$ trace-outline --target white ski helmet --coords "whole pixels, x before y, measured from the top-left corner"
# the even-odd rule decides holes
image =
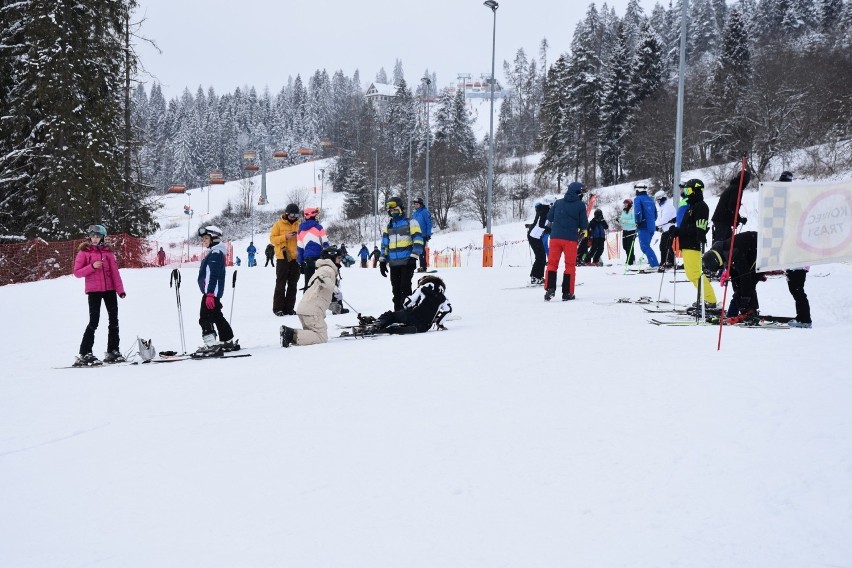
[[[658,190],[654,195],[654,200],[658,201],[667,197],[666,193],[662,190]]]
[[[208,234],[213,242],[218,242],[221,238],[223,233],[221,229],[214,225],[199,227],[198,232],[198,236],[201,237]]]

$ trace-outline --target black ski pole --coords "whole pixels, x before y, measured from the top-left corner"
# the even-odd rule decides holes
[[[235,288],[237,277],[237,270],[234,270],[232,281],[232,298],[229,319],[229,323],[233,322],[232,321],[233,315],[233,311],[235,292]]]
[[[181,342],[182,353],[186,354],[184,327],[182,315],[182,310],[180,294],[180,289],[181,277],[178,269],[173,269],[170,278],[170,286],[175,288],[177,308],[179,319],[179,326]]]

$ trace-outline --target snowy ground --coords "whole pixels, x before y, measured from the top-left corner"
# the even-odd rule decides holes
[[[271,315],[272,269],[240,267],[232,317],[236,333],[253,357],[230,361],[195,361],[95,369],[52,369],[71,362],[87,319],[81,282],[72,277],[0,288],[6,316],[6,371],[0,381],[0,566],[230,567],[237,566],[594,566],[787,567],[848,565],[852,555],[852,422],[847,346],[852,342],[852,268],[843,264],[815,267],[807,285],[816,324],[812,330],[725,329],[721,352],[716,352],[717,327],[661,328],[649,325],[641,306],[597,304],[622,296],[659,295],[674,296],[668,275],[623,276],[620,267],[580,268],[576,302],[543,302],[541,289],[513,289],[526,280],[528,268],[469,268],[441,270],[457,315],[447,332],[366,340],[332,339],[328,345],[283,349],[277,345],[278,325],[296,321]],[[120,303],[122,348],[129,350],[136,335],[153,339],[158,349],[179,349],[178,319],[168,269],[122,270],[129,297]],[[376,315],[390,306],[390,285],[376,270],[345,269],[345,298],[364,313]],[[193,267],[186,267],[182,295],[189,346],[200,345]],[[758,286],[764,311],[789,315],[794,308],[782,278]],[[694,298],[689,285],[677,284],[678,302]],[[352,314],[330,318],[332,323],[354,323]],[[95,348],[103,351],[106,336],[102,325]]]
[[[222,299],[249,358],[85,369],[53,369],[72,362],[88,317],[81,281],[72,277],[0,288],[6,322],[3,333],[7,369],[0,382],[0,567],[202,567],[343,566],[429,568],[438,566],[751,567],[849,566],[852,561],[852,387],[847,349],[852,342],[852,265],[815,265],[806,283],[816,326],[811,330],[724,329],[721,351],[716,351],[717,327],[663,328],[650,325],[641,305],[602,305],[622,296],[695,300],[691,284],[670,284],[671,275],[624,275],[621,265],[579,269],[576,302],[543,302],[541,289],[521,288],[529,273],[529,251],[524,243],[500,248],[494,269],[478,268],[477,250],[467,255],[464,268],[440,270],[458,318],[443,332],[362,340],[334,338],[323,346],[279,348],[278,326],[298,320],[272,315],[273,269],[240,267],[237,287]],[[169,286],[169,269],[121,270],[129,296],[120,302],[122,349],[130,352],[136,337],[152,338],[157,349],[181,349],[175,293]],[[390,307],[390,284],[373,269],[352,268],[343,271],[345,299],[364,314],[377,315]],[[198,346],[196,266],[183,266],[183,314],[189,349]],[[763,313],[793,316],[793,303],[782,277],[758,285]],[[481,244],[481,230],[436,235],[434,246]],[[283,180],[308,172],[309,163],[271,180],[269,197],[281,208],[279,193],[296,182]],[[495,241],[523,240],[522,224],[495,225]],[[329,318],[332,326],[356,321],[350,314]],[[105,349],[105,324],[102,320],[95,351]],[[183,197],[169,200],[179,216]]]

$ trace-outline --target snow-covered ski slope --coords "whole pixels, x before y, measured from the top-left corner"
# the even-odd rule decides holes
[[[541,288],[522,288],[531,264],[525,243],[498,250],[494,269],[479,268],[475,250],[464,268],[439,270],[458,318],[443,332],[358,340],[333,338],[327,345],[279,348],[278,326],[299,321],[272,315],[273,269],[240,267],[235,293],[230,287],[222,300],[249,358],[230,361],[203,360],[97,369],[52,369],[72,362],[88,317],[82,281],[72,277],[0,288],[3,315],[4,370],[0,380],[0,566],[207,567],[347,566],[352,567],[592,566],[597,567],[843,566],[852,558],[852,413],[848,347],[852,342],[852,267],[842,264],[814,266],[806,284],[816,326],[810,330],[725,329],[721,352],[716,350],[717,327],[654,327],[642,305],[598,305],[622,297],[659,296],[681,303],[695,301],[691,284],[670,284],[671,274],[622,276],[622,266],[578,268],[577,300],[544,302]],[[128,296],[119,303],[123,351],[129,351],[136,337],[152,338],[157,349],[180,350],[178,315],[168,269],[121,270]],[[374,269],[343,269],[345,299],[364,314],[377,315],[391,306],[390,284]],[[185,266],[181,293],[188,348],[200,346],[195,266]],[[791,316],[794,308],[783,277],[757,285],[763,312]],[[481,229],[436,235],[435,246],[481,244]],[[522,222],[494,226],[496,241],[524,240]],[[277,193],[298,168],[270,175],[269,200],[283,208]],[[333,324],[354,324],[355,312],[329,318],[331,336],[339,335]],[[106,314],[95,340],[99,356],[106,346]],[[184,202],[171,197],[179,215]]]

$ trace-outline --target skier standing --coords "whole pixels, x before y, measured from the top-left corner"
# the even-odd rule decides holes
[[[383,230],[382,239],[382,253],[379,259],[380,272],[383,277],[387,277],[389,264],[394,310],[402,309],[404,299],[412,293],[411,282],[419,257],[423,250],[423,240],[419,224],[416,220],[407,218],[405,214],[402,201],[397,197],[393,197],[386,202],[386,208],[390,219]]]
[[[712,223],[712,236],[713,242],[722,241],[729,239],[733,233],[736,226],[747,223],[747,218],[739,215],[737,207],[741,174],[739,173],[731,179],[727,186],[720,195],[718,202],[711,219]],[[749,184],[750,178],[750,174],[747,169],[743,174],[743,190]]]
[[[367,268],[367,261],[369,257],[369,251],[365,243],[362,243],[362,246],[358,253],[360,261],[360,266],[363,268]]]
[[[543,201],[536,201],[534,206],[535,208],[535,217],[532,223],[525,225],[527,229],[527,237],[529,245],[534,255],[534,260],[530,274],[530,283],[533,285],[542,285],[544,281],[544,273],[546,262],[546,255],[545,248],[542,237],[547,234],[545,231],[547,216],[550,210],[550,205]]]
[[[87,229],[88,241],[81,243],[75,258],[73,274],[78,278],[85,278],[85,289],[89,310],[89,322],[84,332],[79,351],[73,366],[94,366],[102,363],[92,352],[96,330],[99,324],[101,301],[105,305],[108,316],[108,328],[107,351],[102,362],[115,363],[126,361],[119,349],[120,340],[119,335],[118,308],[117,297],[125,298],[126,294],[114,254],[105,241],[107,233],[104,225],[90,225]]]
[[[256,262],[255,258],[257,250],[252,241],[246,250],[248,258],[248,267],[256,266]]]
[[[265,268],[271,264],[274,269],[275,265],[275,251],[273,243],[269,243],[265,248],[265,256],[266,260],[264,266]]]
[[[276,281],[274,290],[272,310],[276,316],[295,315],[296,296],[299,278],[301,272],[297,242],[299,226],[299,207],[292,203],[287,205],[283,214],[273,225],[270,231],[269,240],[274,247],[277,260],[276,273]]]
[[[199,322],[202,330],[202,338],[205,345],[196,350],[196,355],[207,357],[220,355],[225,351],[232,351],[240,348],[233,340],[234,334],[230,325],[223,314],[221,299],[225,286],[227,246],[221,242],[222,232],[217,226],[211,225],[199,228],[198,234],[202,239],[203,246],[209,249],[208,253],[202,260],[199,268],[198,281],[199,288],[202,294]],[[217,341],[217,329],[219,338],[222,342]]]
[[[586,208],[580,197],[586,188],[581,182],[575,181],[569,184],[564,197],[556,201],[551,208],[547,218],[547,225],[550,229],[550,246],[545,283],[545,301],[551,300],[555,294],[557,275],[560,260],[564,254],[564,275],[562,283],[562,301],[573,300],[574,295],[578,239],[580,231],[585,230],[588,226]]]
[[[425,253],[425,248],[427,247],[432,235],[432,223],[431,212],[428,210],[422,197],[417,197],[411,202],[414,209],[411,216],[412,219],[416,220],[420,227],[424,244],[424,252],[420,254],[419,262],[421,266],[416,270],[419,272],[426,272],[428,265],[428,259]]]
[[[651,268],[658,268],[659,262],[651,245],[652,238],[656,229],[656,220],[657,214],[653,199],[647,193],[647,185],[641,184],[634,185],[636,195],[634,202],[634,212],[640,248],[647,258]]]
[[[305,286],[306,288],[315,269],[315,261],[320,258],[320,254],[323,249],[329,246],[326,231],[316,219],[319,214],[319,208],[310,207],[305,209],[303,213],[304,221],[299,225],[298,240],[298,262],[305,277]]]
[[[600,260],[602,254],[604,250],[608,225],[604,217],[601,209],[596,209],[593,215],[593,219],[589,221],[588,230],[589,237],[591,241],[591,246],[588,254],[589,258],[589,263],[593,265],[602,266],[603,264]]]
[[[795,320],[788,322],[788,326],[799,328],[812,328],[812,322],[809,301],[804,289],[808,268],[803,266],[803,268],[786,270],[785,273],[787,281],[788,289],[795,302],[796,316]],[[783,171],[778,180],[782,182],[793,182],[793,174],[789,171]]]
[[[688,279],[698,288],[703,288],[704,300],[708,308],[716,308],[717,299],[709,280],[702,272],[702,249],[706,244],[707,233],[709,228],[709,209],[703,198],[704,183],[699,179],[691,179],[683,185],[683,191],[686,197],[687,206],[679,227],[674,229],[674,233],[679,239],[684,265],[684,270]],[[702,279],[700,284],[698,279]]]
[[[675,260],[675,255],[673,247],[674,240],[668,230],[675,224],[677,212],[672,201],[668,199],[664,191],[660,190],[655,193],[654,197],[659,209],[659,213],[657,219],[656,230],[661,233],[660,245],[660,270],[663,271],[667,268],[674,268]]]
[[[342,258],[340,251],[336,247],[330,246],[321,251],[315,270],[299,303],[296,311],[303,329],[297,330],[284,325],[280,326],[280,338],[282,347],[288,347],[292,344],[299,345],[310,345],[328,342],[328,328],[325,319],[325,313],[332,303],[332,299],[338,291],[340,265]]]
[[[626,260],[626,265],[633,265],[635,256],[634,251],[634,244],[636,236],[636,226],[635,217],[633,211],[633,200],[627,197],[623,202],[623,210],[619,217],[619,223],[622,228],[622,243],[623,249],[627,255]]]

